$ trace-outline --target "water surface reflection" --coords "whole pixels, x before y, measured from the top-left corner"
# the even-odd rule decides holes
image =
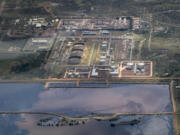
[[[172,116],[168,115],[156,116],[157,115],[149,116],[142,116],[142,121],[138,124],[133,126],[129,125],[122,125],[114,127],[111,127],[109,122],[107,121],[103,121],[99,122],[95,120],[90,121],[84,125],[73,126],[59,127],[40,127],[36,125],[37,121],[41,118],[45,118],[48,116],[38,115],[21,115],[17,116],[9,115],[4,116],[0,115],[0,135],[118,135],[170,135],[174,135],[173,130],[173,123]],[[125,116],[121,119],[126,118],[131,116]]]
[[[169,87],[168,85],[132,84],[115,84],[111,85],[111,88],[56,88],[52,89],[44,90],[43,85],[45,85],[40,83],[38,84],[26,84],[10,83],[8,84],[3,82],[0,86],[0,111],[5,110],[24,111],[46,111],[63,113],[70,114],[76,114],[103,113],[131,112],[167,112],[172,111],[172,109],[169,92]]]

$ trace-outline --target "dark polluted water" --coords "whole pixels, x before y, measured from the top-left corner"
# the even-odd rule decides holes
[[[98,114],[104,114],[108,115],[116,113],[127,113],[139,112],[143,113],[158,112],[172,112],[172,107],[170,97],[169,89],[169,85],[136,84],[112,84],[110,88],[58,88],[44,89],[44,83],[0,83],[0,111],[27,111],[50,112],[55,112],[75,117],[76,116],[85,116],[89,115],[93,113]],[[89,120],[85,125],[58,127],[41,127],[37,126],[37,122],[43,116],[37,115],[0,115],[0,135],[23,135],[27,134],[32,135],[98,135],[173,135],[173,119],[171,115],[163,115],[159,116],[155,115],[147,116],[142,116],[141,122],[132,126],[133,125],[119,125],[111,128],[109,121],[103,121]],[[132,116],[121,116],[121,119],[126,119]]]
[[[141,116],[142,118],[141,122],[135,125],[120,125],[113,127],[110,126],[110,122],[108,121],[101,121],[91,120],[86,123],[87,124],[74,126],[55,127],[43,127],[37,126],[38,119],[45,118],[48,116],[34,115],[0,115],[0,135],[174,135],[173,132],[173,119],[171,115],[163,115],[159,116],[155,115],[149,116]],[[132,116],[121,116],[121,119],[126,119]]]

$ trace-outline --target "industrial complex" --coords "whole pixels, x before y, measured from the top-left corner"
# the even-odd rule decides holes
[[[48,71],[62,74],[62,68],[64,73],[62,77],[66,79],[79,78],[109,78],[114,77],[118,78],[125,77],[152,77],[152,61],[138,61],[137,59],[133,59],[133,50],[135,45],[135,41],[133,33],[134,30],[141,29],[141,19],[136,17],[119,17],[115,19],[106,18],[94,19],[59,19],[59,22],[57,26],[57,30],[58,34],[56,43],[54,45],[46,67]]]
[[[66,79],[79,78],[90,78],[133,77],[152,77],[152,62],[144,61],[139,61],[139,59],[134,59],[133,54],[135,46],[135,42],[134,31],[140,30],[144,28],[144,22],[141,18],[137,17],[132,17],[122,16],[114,18],[65,18],[67,17],[61,18],[56,17],[52,19],[39,16],[33,16],[35,17],[23,18],[18,18],[13,21],[13,24],[16,29],[13,28],[7,31],[6,38],[15,39],[23,39],[26,41],[20,46],[10,46],[7,50],[8,53],[23,54],[31,54],[45,52],[49,52],[46,56],[46,62],[42,67],[47,73],[47,78],[62,78]]]
[[[0,69],[0,105],[2,106],[0,112],[0,134],[30,134],[34,135],[41,134],[45,135],[54,134],[68,135],[91,134],[103,135],[132,134],[146,135],[150,134],[157,135],[180,135],[180,37],[180,1],[176,0],[103,0],[0,0],[0,60],[1,64]]]

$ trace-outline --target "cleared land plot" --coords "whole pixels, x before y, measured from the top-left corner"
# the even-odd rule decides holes
[[[22,53],[21,51],[23,48],[26,42],[26,40],[17,40],[13,41],[0,41],[0,59],[13,59],[17,57]]]
[[[95,46],[93,42],[87,42],[86,45],[86,47],[85,47],[81,62],[82,65],[90,65],[92,62],[92,58],[94,54],[95,48]]]
[[[176,38],[154,38],[152,39],[152,43],[151,45],[152,49],[168,49],[168,52],[177,53],[179,53],[180,51],[180,39]]]
[[[179,64],[180,58],[180,40],[177,38],[172,38],[154,37],[152,38],[151,51],[148,51],[147,42],[142,48],[142,59],[151,60],[153,61],[153,67],[154,75],[159,76],[165,77],[168,76],[180,76],[179,67],[180,69],[180,62]]]

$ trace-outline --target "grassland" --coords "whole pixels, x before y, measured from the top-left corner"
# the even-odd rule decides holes
[[[166,49],[171,53],[179,53],[180,51],[180,44],[179,46],[180,42],[180,39],[178,38],[164,38],[154,37],[152,40],[152,46],[151,44],[153,50],[154,49]]]
[[[153,36],[152,39],[151,47],[151,51],[148,50],[147,40],[146,42],[142,49],[142,55],[143,59],[148,60],[152,60],[154,63],[154,72],[156,76],[180,76],[180,71],[179,73],[180,66],[180,62],[179,64],[180,58],[177,56],[179,56],[180,48],[180,40],[177,38],[169,37],[171,38]]]
[[[92,55],[91,57],[91,55],[94,51],[94,46],[92,42],[88,42],[86,45],[85,50],[84,48],[83,56],[81,61],[81,65],[87,65],[91,64]]]
[[[30,54],[22,55],[14,58],[8,59],[2,59],[0,60],[1,64],[0,69],[0,79],[21,79],[17,77],[20,77],[24,79],[29,78],[33,78],[35,77],[40,78],[44,78],[44,69],[41,69],[41,65],[44,64],[45,64],[45,60],[46,52],[41,52],[43,53]]]
[[[177,112],[180,112],[180,89],[175,87],[180,85],[180,81],[178,80],[177,79],[174,83],[174,93],[176,104],[176,108]]]
[[[56,0],[47,0],[46,2],[52,2],[58,4],[57,8],[52,7],[52,11],[56,14],[61,15],[65,13],[67,14],[70,13],[69,15],[73,13],[75,16],[74,12],[75,13],[74,11],[80,11],[89,15],[98,16],[106,15],[110,16],[129,15],[136,15],[134,16],[142,15],[142,13],[147,12],[153,13],[158,12],[169,10],[175,10],[180,9],[180,1],[178,0],[150,0],[112,0],[108,0],[104,1],[100,0],[87,0],[89,1],[83,0],[60,0],[62,1]],[[44,1],[42,0],[15,0],[17,1],[12,0],[8,0],[6,3],[7,8],[8,7],[15,8],[17,9],[19,7],[28,8],[28,10],[26,9],[20,10],[19,13],[28,13],[35,14],[38,12],[34,12],[34,8],[44,3]],[[42,11],[42,10],[37,9],[37,10]],[[44,11],[40,13],[44,13]]]
[[[178,115],[177,118],[178,126],[178,130],[180,134],[180,115]]]

